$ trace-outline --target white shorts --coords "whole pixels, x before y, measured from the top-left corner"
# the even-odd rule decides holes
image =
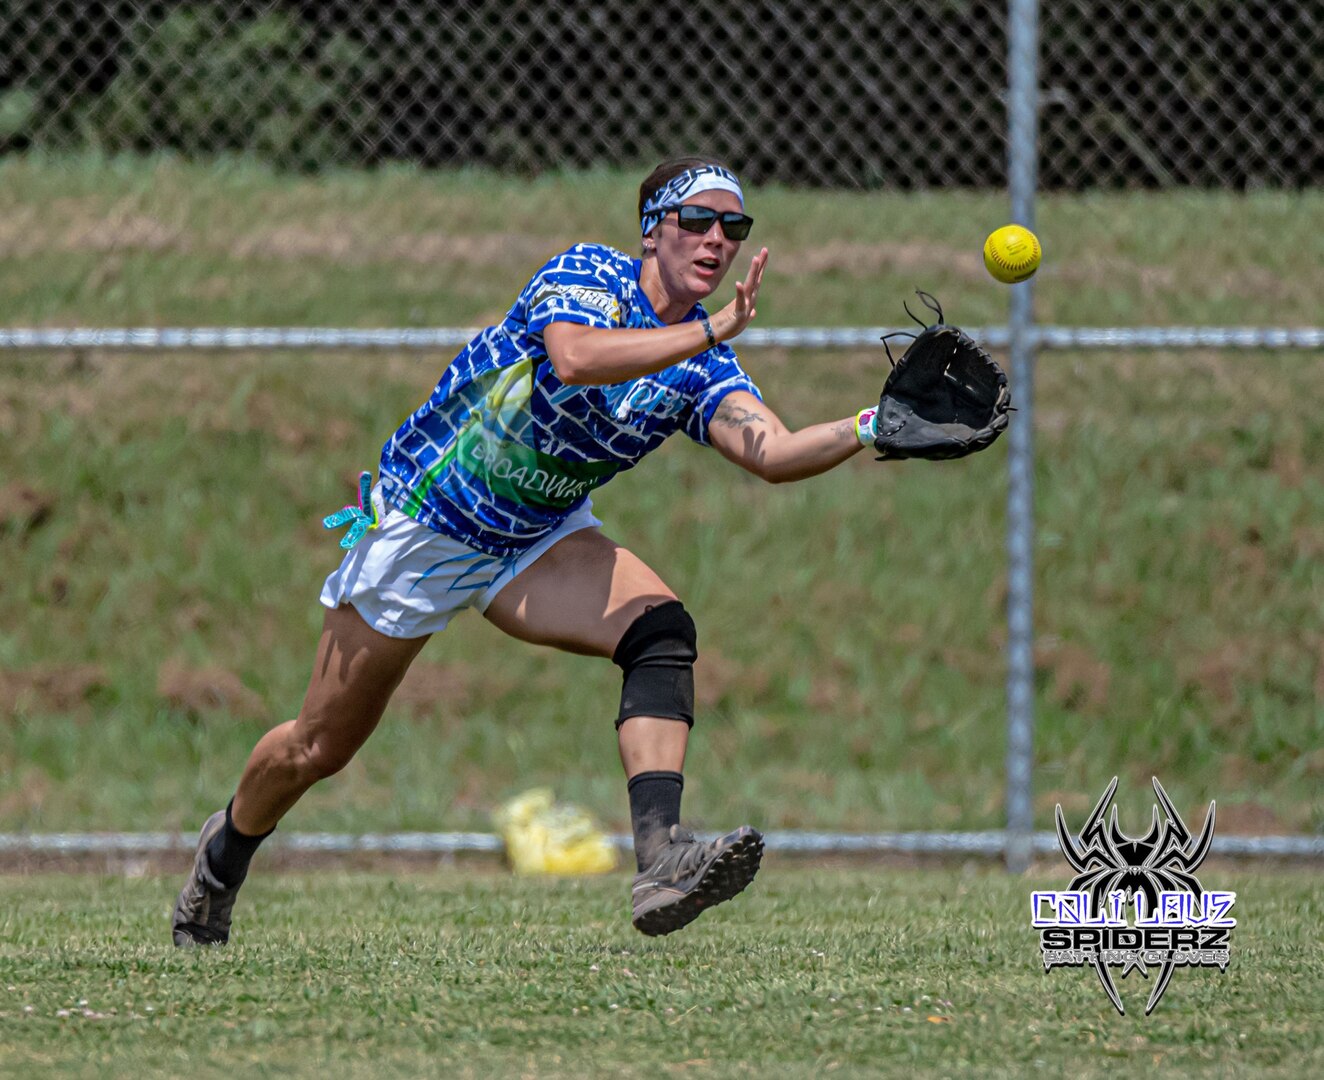
[[[602,525],[592,514],[591,501],[587,500],[556,529],[522,554],[504,557],[488,555],[421,524],[391,507],[376,529],[370,530],[346,555],[339,568],[326,579],[319,601],[330,609],[349,602],[373,629],[392,638],[417,638],[445,629],[453,615],[468,606],[483,612],[499,591],[563,537],[582,529]]]

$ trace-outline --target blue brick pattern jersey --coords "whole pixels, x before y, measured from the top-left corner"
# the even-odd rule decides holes
[[[380,469],[383,499],[421,523],[488,554],[508,557],[528,549],[582,504],[591,490],[629,468],[678,430],[705,446],[710,418],[723,397],[738,389],[762,397],[728,345],[722,344],[652,375],[603,386],[567,385],[559,380],[548,358],[542,335],[550,322],[561,321],[602,328],[663,326],[639,284],[640,261],[604,245],[579,244],[550,260],[531,278],[502,322],[478,334],[449,365],[428,401],[405,421],[383,448]],[[697,304],[684,321],[699,320],[706,312]]]

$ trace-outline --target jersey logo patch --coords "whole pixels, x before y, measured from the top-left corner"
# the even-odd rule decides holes
[[[608,402],[612,407],[612,416],[619,421],[626,421],[631,413],[640,414],[640,418],[650,416],[656,419],[665,419],[678,414],[684,409],[686,400],[683,394],[673,388],[646,380],[642,380],[622,390],[612,388],[607,391]],[[618,395],[620,399],[612,401]]]
[[[619,301],[610,291],[577,285],[548,283],[535,296],[531,306],[535,307],[550,298],[559,296],[598,310],[614,320],[619,320]]]

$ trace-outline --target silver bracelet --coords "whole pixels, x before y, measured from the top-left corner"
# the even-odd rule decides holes
[[[708,317],[704,314],[701,318],[701,324],[705,332],[707,340],[707,347],[712,348],[718,343]]]

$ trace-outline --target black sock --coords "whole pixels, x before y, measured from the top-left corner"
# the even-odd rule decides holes
[[[226,809],[226,818],[224,826],[208,843],[207,852],[208,863],[213,874],[226,888],[241,885],[246,876],[251,859],[262,841],[272,834],[273,829],[259,836],[251,836],[240,833],[234,826],[231,814],[233,798]]]
[[[637,774],[628,781],[628,789],[638,870],[643,871],[653,862],[659,849],[669,841],[670,826],[679,823],[683,777],[681,773],[668,771],[650,771]]]

